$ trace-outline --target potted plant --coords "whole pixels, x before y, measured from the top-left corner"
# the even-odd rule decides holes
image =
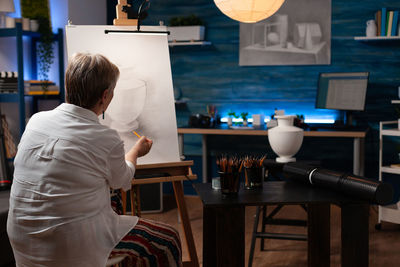
[[[240,115],[243,120],[243,125],[246,126],[247,126],[248,122],[247,120],[249,113],[247,112],[242,112]]]
[[[205,27],[203,21],[198,17],[194,15],[188,15],[190,16],[172,17],[169,22],[168,31],[170,31],[170,35],[168,35],[168,40],[173,42],[178,41],[200,41],[204,40]]]
[[[233,117],[235,118],[239,118],[238,117],[234,111],[230,110],[228,113],[228,126],[231,126],[232,125]]]
[[[21,0],[21,7],[22,17],[27,18],[38,21],[39,25],[38,33],[40,33],[40,37],[37,49],[37,53],[39,69],[38,70],[39,79],[44,81],[42,85],[44,91],[47,91],[48,83],[48,73],[53,62],[54,57],[53,46],[53,34],[50,19],[50,13],[48,4],[48,0]]]

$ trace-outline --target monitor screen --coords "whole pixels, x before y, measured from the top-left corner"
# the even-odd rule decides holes
[[[367,89],[369,73],[367,72],[344,72],[342,73],[320,73],[318,82],[318,86],[316,102],[316,108],[326,109],[363,111],[365,106],[366,93]]]

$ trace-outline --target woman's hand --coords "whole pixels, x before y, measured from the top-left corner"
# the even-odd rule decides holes
[[[142,136],[136,143],[133,148],[135,148],[136,149],[138,153],[138,157],[141,157],[147,154],[150,150],[152,146],[153,142],[152,140],[144,136]]]
[[[137,158],[145,155],[149,152],[152,146],[153,142],[152,140],[144,136],[142,136],[131,149],[125,156],[125,159],[131,162],[136,166],[136,164]]]

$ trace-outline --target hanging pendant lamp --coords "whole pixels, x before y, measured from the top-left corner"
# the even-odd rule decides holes
[[[282,5],[285,0],[214,0],[215,4],[220,10],[223,13],[227,16],[235,20],[246,23],[254,23],[260,21],[269,17],[275,13]]]

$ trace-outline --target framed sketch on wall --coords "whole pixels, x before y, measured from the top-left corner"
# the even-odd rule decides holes
[[[331,56],[331,0],[286,0],[280,9],[272,16],[262,21],[255,23],[240,23],[240,39],[239,62],[240,66],[281,65],[311,65],[315,64],[319,65],[330,64]]]

